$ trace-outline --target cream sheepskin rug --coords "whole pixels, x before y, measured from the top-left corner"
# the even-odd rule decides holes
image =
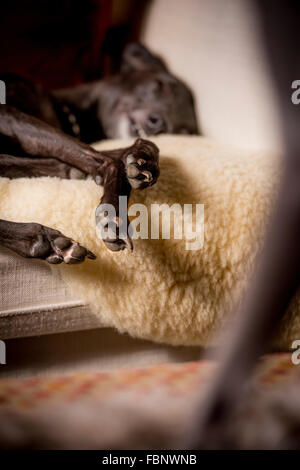
[[[204,204],[204,244],[200,250],[186,250],[186,239],[135,240],[133,253],[126,251],[114,253],[109,251],[98,238],[95,226],[95,211],[103,190],[92,181],[61,180],[56,178],[21,179],[11,180],[0,178],[0,218],[21,222],[38,222],[56,229],[80,242],[97,255],[97,261],[86,261],[80,265],[58,265],[53,267],[53,272],[59,272],[74,291],[87,302],[101,323],[138,337],[178,345],[206,345],[211,342],[215,332],[229,315],[235,304],[242,296],[252,271],[254,260],[261,246],[266,225],[276,194],[279,177],[279,159],[274,156],[259,153],[251,154],[218,145],[204,138],[183,136],[162,136],[152,140],[160,147],[161,177],[156,185],[143,191],[132,191],[129,204],[142,203],[149,208],[152,203]],[[300,339],[300,299],[296,296],[282,322],[274,342],[276,348],[289,349],[293,340]],[[125,147],[131,143],[126,141],[105,141],[97,145],[98,149]]]

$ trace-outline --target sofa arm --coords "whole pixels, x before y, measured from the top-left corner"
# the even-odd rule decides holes
[[[80,298],[76,298],[62,279],[52,273],[50,268],[44,261],[25,259],[7,249],[0,247],[0,338],[5,339],[87,329],[101,327],[99,320],[96,316],[92,314],[88,306],[84,304]]]

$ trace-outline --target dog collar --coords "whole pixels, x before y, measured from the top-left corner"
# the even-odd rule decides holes
[[[71,126],[73,134],[77,137],[80,137],[80,127],[78,123],[77,119],[74,113],[70,110],[69,106],[65,105],[63,105],[62,109],[68,120]]]

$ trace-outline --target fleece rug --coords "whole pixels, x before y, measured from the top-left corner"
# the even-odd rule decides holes
[[[152,204],[167,204],[162,209],[162,224],[168,220],[170,207],[174,204],[192,207],[193,217],[188,210],[178,217],[171,217],[171,238],[162,238],[162,228],[155,227],[159,238],[134,240],[134,251],[110,252],[99,238],[95,226],[95,211],[103,190],[92,181],[62,180],[55,178],[43,178],[10,180],[0,177],[0,218],[21,222],[38,222],[57,229],[83,244],[97,255],[97,261],[88,260],[80,265],[53,265],[53,273],[60,273],[73,290],[89,305],[102,324],[114,327],[133,336],[176,345],[206,345],[214,343],[216,331],[229,322],[235,305],[242,298],[252,273],[255,260],[260,251],[266,227],[276,196],[280,174],[280,159],[274,155],[263,153],[249,153],[217,144],[203,137],[189,136],[163,136],[152,139],[160,149],[160,161],[161,175],[156,185],[142,191],[132,191],[129,204],[143,204],[148,210],[150,224]],[[289,349],[294,340],[300,338],[300,296],[296,295],[280,325],[274,341],[274,348]],[[110,149],[130,145],[129,141],[105,141],[95,147],[99,149]],[[198,244],[189,249],[188,236],[195,227]],[[200,218],[196,219],[196,205],[201,205]],[[181,228],[183,237],[175,238],[173,234]]]

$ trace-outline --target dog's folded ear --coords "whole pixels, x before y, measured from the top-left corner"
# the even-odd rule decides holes
[[[133,71],[154,69],[157,70],[165,70],[166,72],[167,68],[163,61],[159,57],[152,54],[146,47],[139,43],[129,43],[125,48],[122,55],[121,72],[124,73],[128,73]]]

